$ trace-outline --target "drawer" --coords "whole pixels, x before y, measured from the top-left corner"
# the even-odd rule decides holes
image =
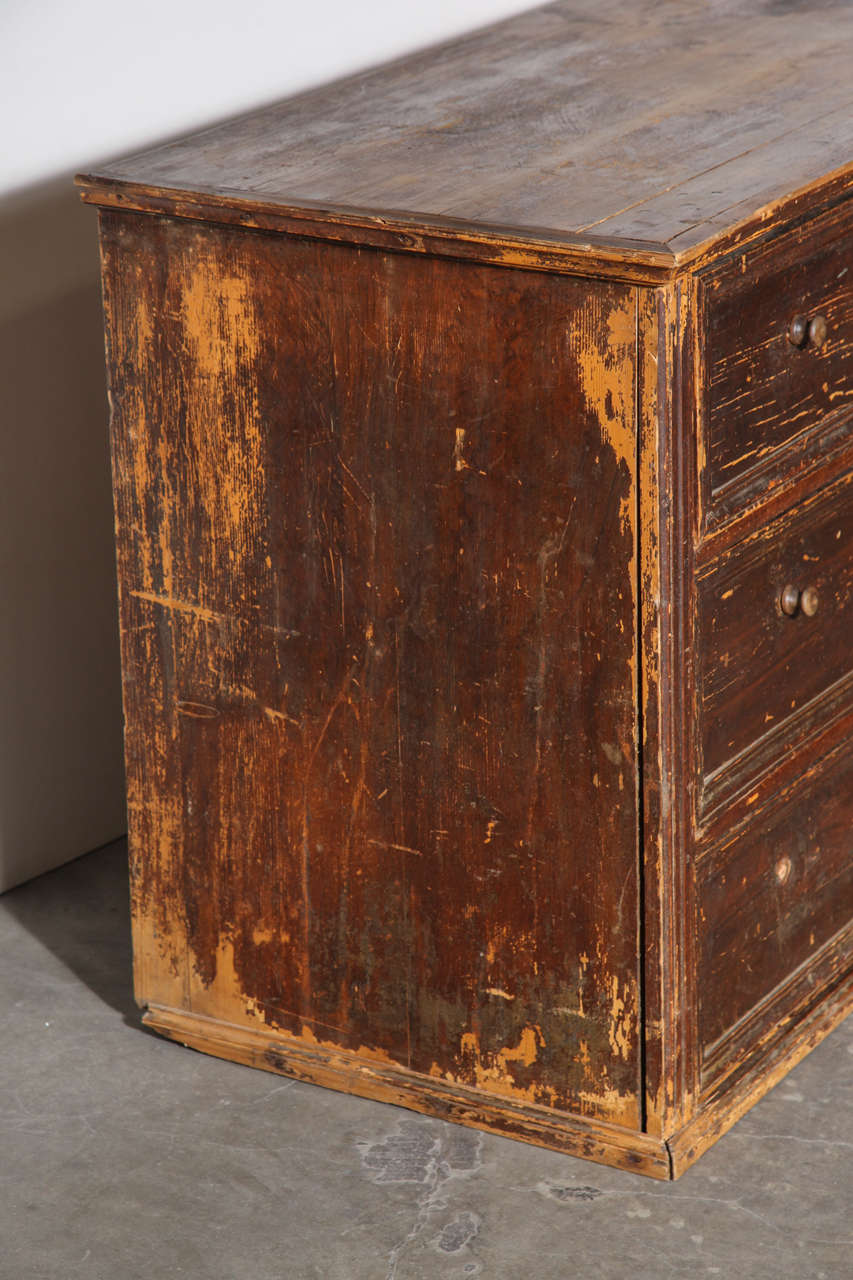
[[[839,482],[818,492],[705,565],[698,574],[698,660],[703,773],[709,777],[769,733],[779,734],[780,750],[785,744],[780,728],[832,686],[853,668],[853,557],[850,550],[853,519],[853,472],[847,472]],[[782,596],[786,588],[794,588],[788,603],[792,617],[783,610]]]
[[[702,329],[706,366],[702,427],[705,458],[705,504],[712,522],[756,499],[792,472],[801,470],[808,455],[818,458],[842,436],[849,439],[853,409],[853,234],[821,242],[819,229],[806,238],[803,231],[743,252],[702,279]],[[798,345],[792,344],[790,330],[796,316],[806,321],[806,331]],[[819,316],[825,321],[826,337],[820,345]]]
[[[706,857],[699,865],[698,900],[701,920],[698,986],[700,1002],[699,1023],[702,1046],[707,1049],[809,959],[853,918],[853,755],[845,747],[822,763],[816,781],[796,781],[723,848]]]

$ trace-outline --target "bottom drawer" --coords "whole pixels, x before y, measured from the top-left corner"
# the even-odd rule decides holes
[[[817,951],[853,917],[853,753],[848,744],[819,764],[816,776],[793,785],[729,841],[711,852],[699,866],[699,1026],[701,1043],[705,1052]]]

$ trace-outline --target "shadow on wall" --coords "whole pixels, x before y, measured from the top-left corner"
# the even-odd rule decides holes
[[[0,615],[0,891],[120,836],[125,829],[117,618],[96,215],[81,205],[70,175],[0,201],[0,405],[0,470],[5,488],[0,509],[0,571],[4,603]]]

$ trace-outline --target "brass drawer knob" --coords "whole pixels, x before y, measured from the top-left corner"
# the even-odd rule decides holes
[[[797,348],[802,348],[809,344],[819,349],[824,345],[828,335],[828,326],[824,315],[818,314],[810,318],[799,313],[792,318],[787,333],[788,341]]]
[[[826,319],[822,315],[818,314],[811,319],[808,328],[808,339],[811,344],[818,349],[822,347],[826,341],[828,330]]]
[[[808,586],[801,591],[796,587],[789,584],[782,591],[780,602],[782,612],[789,617],[794,616],[798,611],[809,617],[813,617],[817,613],[819,602],[818,592],[814,587]]]
[[[818,592],[814,587],[810,586],[802,591],[800,597],[800,607],[802,612],[808,617],[812,617],[817,613],[819,602]]]

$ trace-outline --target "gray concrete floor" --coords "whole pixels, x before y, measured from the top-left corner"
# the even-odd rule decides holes
[[[676,1184],[664,1184],[208,1058],[143,1031],[131,996],[125,849],[118,843],[0,897],[0,1277],[4,1280],[166,1280],[445,1280],[477,1276],[599,1280],[664,1280],[703,1276],[752,1280],[851,1280],[853,1265],[853,1018],[839,1028]]]

